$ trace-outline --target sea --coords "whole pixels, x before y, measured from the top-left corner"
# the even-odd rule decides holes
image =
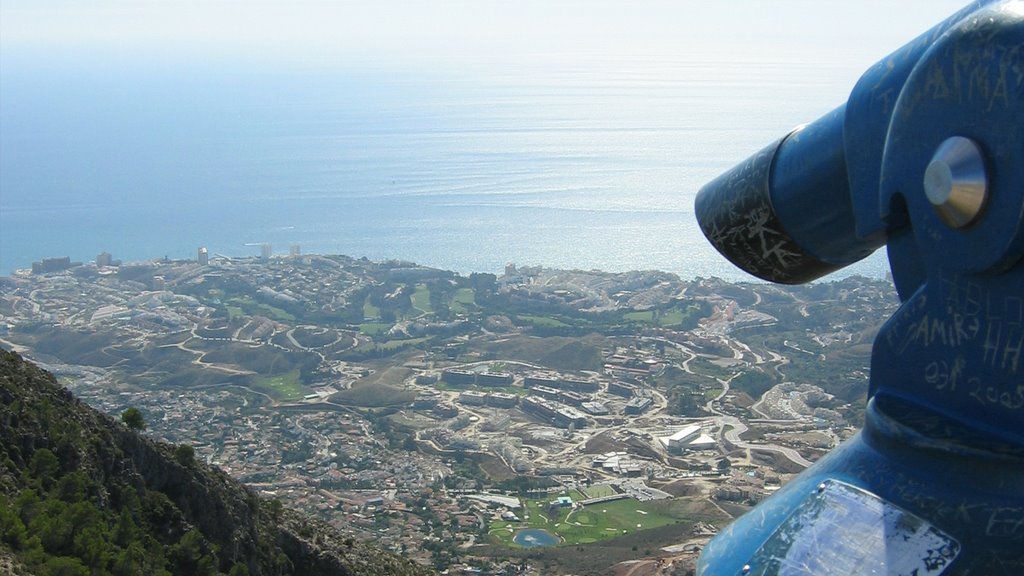
[[[282,255],[297,245],[302,252],[410,261],[463,273],[503,271],[507,263],[569,269],[615,271],[658,269],[689,278],[752,279],[722,258],[704,239],[694,218],[693,201],[701,185],[800,124],[811,121],[844,102],[862,69],[814,59],[715,58],[670,55],[660,58],[495,63],[483,61],[421,67],[372,63],[268,69],[196,64],[182,67],[121,63],[99,66],[69,61],[44,68],[7,63],[0,92],[0,276],[45,258],[66,256],[88,262],[104,251],[123,261],[195,258],[199,247],[207,247],[211,255],[257,256],[263,243]],[[883,251],[832,276],[856,274],[882,278],[889,268]]]

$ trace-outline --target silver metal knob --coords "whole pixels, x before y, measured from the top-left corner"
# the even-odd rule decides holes
[[[967,138],[956,136],[947,139],[938,147],[924,174],[924,189],[929,201],[945,224],[954,229],[963,229],[975,223],[985,207],[988,191],[984,158],[980,149],[975,142]]]

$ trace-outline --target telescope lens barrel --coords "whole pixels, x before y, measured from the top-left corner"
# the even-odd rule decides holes
[[[777,283],[796,284],[811,281],[866,257],[885,241],[866,242],[856,236],[852,199],[847,175],[843,134],[844,106],[810,124],[798,129],[752,156],[702,188],[696,199],[695,212],[703,232],[716,249],[734,264],[754,276]]]

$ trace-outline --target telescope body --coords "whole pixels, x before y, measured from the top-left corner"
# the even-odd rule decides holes
[[[788,134],[702,188],[696,202],[696,214],[707,239],[733,263],[761,279],[784,283],[808,282],[857,261],[885,244],[901,306],[881,329],[873,345],[865,428],[713,539],[701,554],[699,575],[845,574],[982,575],[1024,574],[1024,0],[974,2],[869,69],[856,84],[847,102],[822,118]]]

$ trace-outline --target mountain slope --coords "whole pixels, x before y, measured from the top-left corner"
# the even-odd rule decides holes
[[[193,460],[189,451],[147,438],[78,401],[49,374],[14,353],[0,351],[0,560],[0,568],[22,564],[29,572],[43,574],[228,574],[232,576],[284,574],[365,575],[420,575],[429,571],[388,553],[344,538],[330,528],[262,499],[220,470]]]

